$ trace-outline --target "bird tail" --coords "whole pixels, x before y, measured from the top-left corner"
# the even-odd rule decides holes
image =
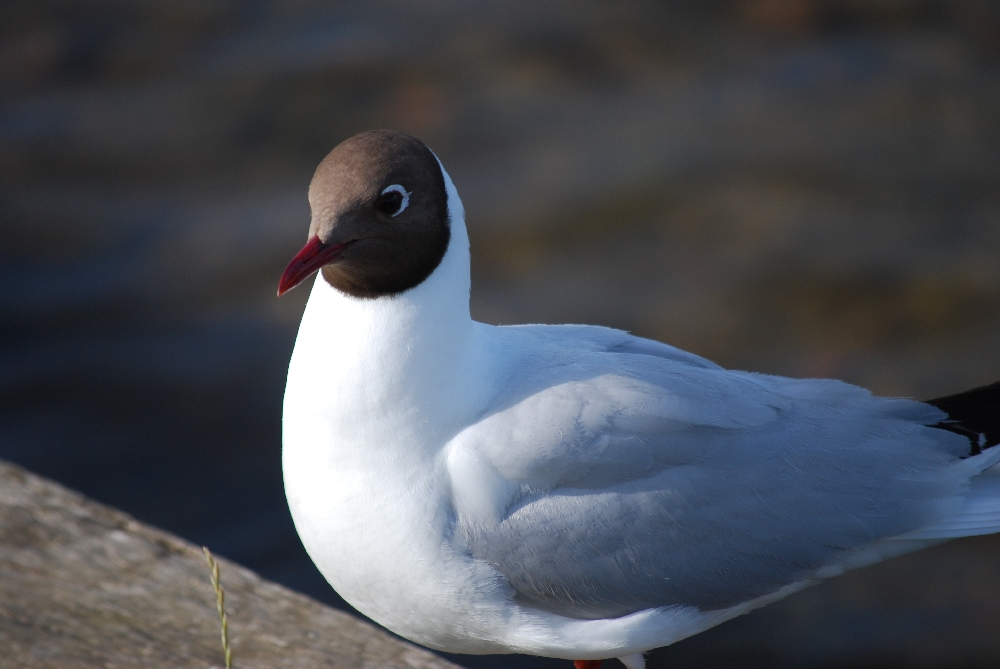
[[[947,414],[947,418],[933,426],[967,437],[970,443],[969,456],[953,466],[956,474],[963,474],[969,478],[969,488],[962,496],[959,506],[942,520],[897,538],[924,540],[940,540],[1000,532],[1000,449],[991,449],[1000,442],[1000,382],[952,395],[926,401]]]
[[[1000,381],[992,384],[949,396],[933,399],[925,402],[946,413],[949,417],[933,426],[968,437],[971,443],[970,456],[978,455],[984,450],[1000,443]]]

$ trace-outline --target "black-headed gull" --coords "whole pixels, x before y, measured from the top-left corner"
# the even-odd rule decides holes
[[[524,653],[576,660],[579,668],[616,656],[631,669],[643,667],[642,652],[677,641],[832,576],[953,537],[1000,532],[1000,447],[1000,384],[928,403],[881,397],[837,380],[791,379],[724,369],[694,354],[612,329],[588,326],[491,326],[471,320],[469,246],[461,200],[438,158],[419,140],[393,131],[370,131],[342,142],[320,163],[309,190],[312,218],[306,245],[281,276],[279,295],[320,269],[305,310],[289,369],[284,406],[284,473],[287,498],[300,538],[321,572],[346,601],[388,629],[425,646],[455,653]]]

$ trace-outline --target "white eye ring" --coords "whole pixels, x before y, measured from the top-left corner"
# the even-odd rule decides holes
[[[412,193],[407,191],[400,185],[394,184],[385,188],[381,193],[381,196],[391,192],[396,192],[402,195],[402,201],[397,211],[389,217],[393,217],[397,216],[405,210],[409,203],[409,198]]]

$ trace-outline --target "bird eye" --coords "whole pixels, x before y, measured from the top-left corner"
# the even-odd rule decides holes
[[[395,184],[387,187],[383,190],[376,201],[376,208],[393,218],[406,209],[409,203],[409,196],[412,194],[399,185]]]

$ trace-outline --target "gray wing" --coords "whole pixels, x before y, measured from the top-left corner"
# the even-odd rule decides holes
[[[811,576],[851,550],[920,527],[940,515],[941,503],[958,495],[966,482],[945,472],[968,447],[963,438],[925,425],[941,419],[938,411],[921,403],[872,397],[862,389],[835,381],[779,379],[681,363],[661,356],[609,350],[546,372],[551,378],[543,391],[533,385],[484,422],[485,432],[467,436],[463,443],[476,450],[515,491],[497,516],[458,517],[457,527],[475,557],[490,563],[508,579],[522,604],[582,619],[612,618],[653,607],[682,605],[713,611],[754,599]],[[538,368],[526,363],[525,377],[538,378]],[[523,426],[533,418],[541,427],[535,432]],[[685,394],[689,404],[672,401]]]

